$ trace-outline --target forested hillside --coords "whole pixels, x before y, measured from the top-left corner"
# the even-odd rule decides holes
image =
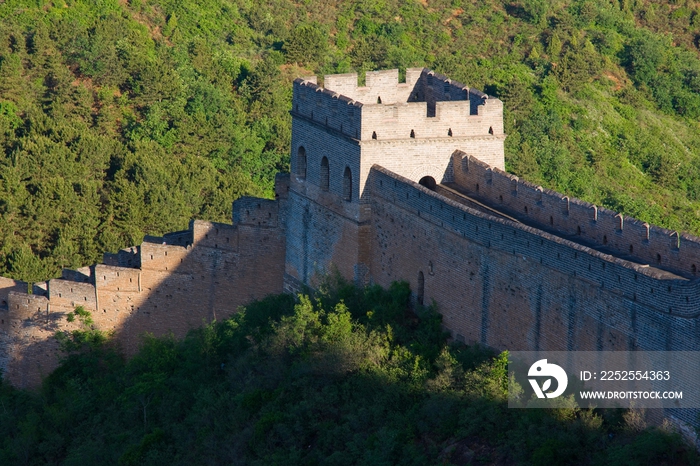
[[[506,163],[509,170],[529,180],[669,228],[700,233],[700,62],[697,48],[700,35],[700,4],[689,0],[665,4],[643,0],[503,1],[493,0],[354,1],[142,0],[54,1],[7,0],[0,3],[0,251],[0,274],[31,281],[56,275],[63,268],[98,262],[103,252],[138,243],[144,233],[155,234],[184,228],[190,218],[228,220],[231,201],[242,194],[270,195],[274,173],[288,169],[291,79],[300,75],[426,66],[501,98],[506,104]]]
[[[283,295],[252,304],[229,319],[192,332],[184,341],[147,338],[141,352],[127,363],[107,346],[94,345],[75,355],[47,378],[40,393],[19,392],[0,382],[0,464],[27,465],[255,465],[542,465],[698,465],[698,454],[667,426],[648,429],[640,410],[582,410],[563,400],[561,409],[508,409],[506,401],[508,382],[506,353],[496,356],[473,347],[447,345],[438,314],[428,309],[408,310],[410,291],[406,284],[395,284],[387,291],[376,287],[363,290],[342,286],[314,297]]]

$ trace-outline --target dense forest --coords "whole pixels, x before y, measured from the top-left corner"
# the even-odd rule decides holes
[[[139,243],[143,236],[186,228],[188,219],[229,220],[231,201],[243,194],[270,196],[274,173],[288,169],[291,80],[301,75],[426,66],[501,98],[506,104],[506,169],[531,181],[669,228],[700,234],[700,58],[700,3],[693,0],[658,2],[647,0],[495,0],[349,1],[149,0],[4,0],[0,6],[0,275],[33,281],[57,275],[62,267],[76,267],[100,261],[101,253]]]
[[[92,338],[47,379],[39,393],[19,392],[0,382],[0,464],[33,465],[71,465],[104,464],[169,466],[198,464],[263,465],[519,465],[699,465],[697,453],[668,427],[648,428],[641,410],[581,410],[564,401],[559,409],[509,409],[506,403],[508,353],[494,355],[474,347],[447,345],[439,314],[428,308],[419,308],[415,314],[408,310],[410,291],[407,285],[396,283],[387,291],[378,288],[358,289],[340,284],[312,297],[274,296],[252,304],[226,321],[191,332],[185,340],[146,338],[141,352],[127,363],[110,347]]]

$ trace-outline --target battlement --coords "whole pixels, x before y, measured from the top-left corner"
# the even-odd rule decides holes
[[[193,237],[193,245],[200,247],[208,247],[216,249],[237,250],[237,237],[238,233],[237,226],[233,225],[215,222],[209,222],[193,220],[190,225]]]
[[[0,309],[4,309],[7,310],[9,305],[8,296],[10,292],[17,292],[26,293],[28,290],[28,286],[27,282],[19,281],[3,277],[0,277]]]
[[[261,227],[278,228],[278,202],[273,200],[269,200],[246,196],[238,199],[233,203],[233,225],[248,225]]]
[[[293,93],[292,114],[306,119],[316,124],[337,132],[347,137],[357,139],[361,138],[361,113],[362,103],[333,91],[321,87],[315,84],[315,76],[313,80],[305,79],[296,79],[293,84]]]
[[[700,238],[655,226],[604,208],[541,187],[520,179],[516,176],[490,166],[460,151],[456,151],[452,157],[455,184],[475,198],[483,201],[528,223],[535,223],[547,230],[551,230],[619,256],[656,268],[669,270],[676,274],[690,278],[700,276]]]
[[[62,279],[52,279],[48,281],[48,290],[47,297],[52,306],[57,306],[71,310],[78,306],[82,306],[86,309],[92,311],[97,309],[95,286],[93,284]]]
[[[289,173],[277,173],[275,177],[274,189],[275,191],[275,199],[279,200],[280,199],[284,200],[288,199],[288,195],[290,187],[290,178],[291,178]]]
[[[408,101],[410,95],[422,72],[421,68],[406,69],[406,79],[405,83],[399,83],[399,69],[374,71],[367,71],[365,77],[366,86],[358,86],[358,73],[350,73],[324,76],[324,87],[355,100],[366,103],[376,102],[379,97],[386,104]]]
[[[700,350],[700,238],[664,229],[529,183],[504,171],[503,105],[501,101],[426,69],[407,69],[405,82],[399,82],[398,70],[368,72],[361,87],[355,74],[325,76],[325,89],[313,77],[295,80],[292,110],[291,174],[279,174],[275,181],[275,201],[244,196],[232,204],[232,224],[192,220],[187,230],[144,238],[143,244],[105,255],[105,264],[63,272],[62,278],[32,284],[33,294],[27,294],[28,283],[0,278],[0,369],[14,385],[35,387],[57,364],[55,330],[70,327],[64,315],[81,305],[92,311],[96,328],[112,330],[129,355],[135,353],[143,331],[181,336],[204,320],[223,319],[251,300],[284,290],[293,291],[318,284],[320,275],[336,269],[345,279],[388,286],[396,280],[409,281],[417,303],[437,302],[445,325],[456,340],[512,350]]]
[[[140,267],[140,253],[138,246],[122,249],[116,253],[103,253],[103,263],[109,265],[125,267],[133,267],[137,268]],[[149,237],[147,236],[143,241],[149,241],[161,242],[164,238]],[[69,278],[64,276],[63,278]]]
[[[193,240],[192,230],[188,229],[180,231],[167,233],[163,235],[163,241],[167,244],[173,245],[177,245],[185,247],[192,244]]]
[[[188,248],[180,246],[145,242],[140,246],[140,254],[141,270],[164,271],[175,271],[178,266],[183,262],[188,253]],[[113,270],[119,269],[114,266]]]
[[[98,263],[95,267],[95,284],[99,291],[116,291],[137,292],[141,291],[140,280],[141,270],[127,267],[110,266]],[[50,293],[50,297],[53,301],[54,296]]]
[[[74,282],[90,283],[92,279],[92,271],[90,267],[83,267],[76,270],[69,269],[63,268],[61,278],[65,280],[76,281]]]
[[[45,318],[48,312],[49,301],[47,297],[43,296],[33,295],[21,292],[12,291],[8,293],[8,303],[9,305],[8,316],[10,320],[20,321],[25,320],[30,321]]]
[[[374,202],[381,200],[406,212],[412,217],[434,225],[436,229],[450,232],[458,238],[468,238],[469,243],[500,251],[566,274],[600,289],[652,309],[662,315],[667,313],[686,318],[694,318],[700,316],[700,280],[690,280],[654,267],[646,266],[569,240],[536,228],[507,219],[492,216],[446,198],[431,190],[375,164],[372,168],[368,185]]]
[[[352,138],[364,141],[383,140],[441,138],[504,138],[502,121],[503,105],[501,101],[427,69],[406,69],[406,82],[400,84],[398,69],[366,73],[366,86],[359,86],[357,73],[324,76],[325,88],[318,86],[315,77],[295,80],[292,112],[295,116],[303,118]]]

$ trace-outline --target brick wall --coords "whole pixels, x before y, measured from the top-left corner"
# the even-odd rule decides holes
[[[493,136],[488,135],[481,137],[445,138],[408,138],[396,141],[362,141],[362,163],[360,177],[360,188],[364,194],[364,183],[373,165],[380,165],[417,183],[424,176],[432,176],[437,183],[452,181],[452,165],[450,161],[450,155],[458,149],[472,153],[478,154],[481,159],[489,163],[503,164],[503,152],[504,136]]]
[[[291,179],[287,226],[286,279],[289,289],[298,289],[300,283],[313,284],[318,277],[336,270],[348,279],[363,283],[368,282],[371,257],[371,233],[369,199],[365,184],[372,165],[378,164],[416,181],[429,175],[439,182],[452,181],[450,155],[457,149],[476,153],[490,163],[503,167],[503,149],[502,102],[425,69],[408,69],[405,83],[398,83],[398,70],[367,73],[366,86],[358,87],[356,74],[325,76],[325,89],[316,85],[315,78],[295,81],[292,115]],[[241,219],[256,209],[242,208],[235,214]],[[346,174],[352,179],[348,201]],[[361,131],[355,133],[349,129],[360,125]],[[254,207],[257,201],[250,199],[246,204]]]
[[[362,104],[348,97],[318,86],[310,80],[296,79],[293,84],[292,115],[305,118],[311,121],[328,128],[348,137],[359,139],[361,127],[361,112]]]
[[[497,218],[444,198],[426,188],[377,166],[372,172],[369,180],[373,230],[371,276],[374,282],[386,287],[394,280],[408,280],[415,294],[419,288],[419,273],[423,273],[423,303],[437,302],[445,325],[456,339],[467,342],[477,342],[501,349],[520,350],[700,350],[700,280],[690,280],[616,257],[514,221]],[[674,413],[687,422],[696,422],[692,412]]]
[[[361,249],[358,235],[363,227],[358,220],[359,204],[344,202],[338,195],[326,192],[312,200],[291,190],[290,197],[285,273],[292,278],[314,286],[322,276],[337,271],[347,279],[364,281],[363,274],[358,265],[361,261]]]
[[[96,328],[113,333],[117,343],[130,355],[137,351],[144,333],[182,337],[190,330],[212,320],[227,317],[252,300],[283,291],[285,244],[284,225],[279,224],[279,218],[286,218],[288,176],[280,176],[278,181],[276,201],[246,198],[234,203],[234,225],[193,220],[188,230],[165,235],[161,238],[149,237],[140,246],[126,249],[108,257],[113,259],[109,264],[98,264],[89,269],[63,272],[63,278],[35,284],[34,289],[37,294],[27,294],[27,283],[0,278],[0,296],[7,304],[4,309],[0,305],[0,366],[5,378],[17,387],[35,387],[58,365],[59,351],[54,335],[56,331],[78,329],[79,322],[67,323],[66,315],[80,305],[91,312]]]
[[[398,83],[398,71],[367,73],[367,85],[359,88],[356,75],[325,76],[326,90],[316,85],[315,77],[294,82],[291,174],[276,177],[275,201],[246,197],[237,200],[232,208],[233,225],[192,220],[188,230],[148,238],[140,245],[105,257],[105,264],[64,273],[63,278],[34,284],[35,295],[26,294],[27,284],[0,278],[0,330],[0,366],[14,385],[34,386],[56,365],[54,331],[69,327],[64,316],[79,304],[93,310],[97,327],[115,332],[116,338],[129,355],[137,350],[143,332],[180,336],[207,321],[225,318],[246,303],[271,293],[317,286],[324,276],[336,271],[348,279],[387,286],[394,280],[409,280],[416,298],[427,304],[435,300],[454,339],[510,350],[697,350],[700,345],[700,239],[656,227],[528,183],[503,171],[502,102],[425,69],[406,70],[406,83]],[[425,175],[444,185],[433,191],[416,183]],[[692,423],[694,413],[676,413],[677,417]]]
[[[293,118],[292,173],[299,174],[297,155],[301,146],[305,148],[315,140],[326,146],[329,140],[333,146],[352,144],[362,141],[362,159],[363,171],[357,186],[362,190],[368,170],[375,162],[387,166],[387,159],[394,159],[393,153],[378,159],[374,153],[388,149],[387,144],[401,151],[410,149],[424,157],[432,154],[443,166],[449,162],[450,151],[443,153],[442,146],[453,150],[459,148],[469,153],[474,153],[491,165],[503,168],[503,106],[502,102],[426,69],[408,69],[406,83],[398,83],[398,70],[367,73],[367,87],[358,87],[356,74],[325,76],[325,89],[315,84],[315,79],[295,80],[292,113]],[[341,148],[339,156],[343,157],[347,150]],[[401,166],[399,159],[394,165]]]
[[[515,176],[494,168],[471,156],[458,152],[451,157],[454,170],[454,182],[471,196],[492,203],[500,209],[526,220],[554,230],[560,234],[574,236],[648,265],[670,270],[685,277],[700,276],[700,238],[654,226],[595,205],[534,185]]]

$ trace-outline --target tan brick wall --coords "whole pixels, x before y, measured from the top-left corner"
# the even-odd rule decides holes
[[[54,335],[56,331],[78,329],[79,321],[69,325],[65,316],[79,305],[92,312],[95,328],[114,333],[116,342],[130,355],[138,349],[145,331],[160,336],[168,334],[183,337],[188,331],[214,319],[226,318],[250,301],[283,291],[285,240],[283,225],[278,224],[280,204],[285,204],[288,178],[280,177],[282,197],[277,201],[243,199],[233,210],[255,210],[239,219],[240,224],[229,225],[220,223],[194,221],[187,232],[177,232],[161,238],[150,238],[140,246],[123,251],[123,261],[116,254],[114,263],[137,263],[140,267],[97,264],[89,273],[69,271],[63,276],[80,280],[52,279],[36,289],[47,296],[26,294],[28,284],[0,278],[0,297],[7,299],[7,309],[0,308],[0,366],[6,379],[17,387],[35,387],[57,366],[60,355]],[[90,283],[83,281],[88,276]]]
[[[602,246],[621,255],[633,257],[652,266],[670,270],[685,277],[700,276],[700,238],[650,225],[635,219],[535,185],[491,166],[463,152],[456,152],[452,157],[454,183],[474,198],[490,203],[499,209],[525,221],[536,223],[561,235],[571,235]]]
[[[337,271],[347,279],[386,286],[397,280],[407,280],[418,294],[418,273],[423,273],[423,303],[436,302],[454,339],[510,350],[700,350],[700,239],[662,229],[533,185],[503,171],[502,103],[478,91],[426,70],[407,70],[407,83],[399,83],[397,71],[368,73],[366,86],[360,88],[354,75],[326,76],[324,90],[312,78],[294,81],[291,175],[277,176],[274,201],[245,197],[233,203],[233,225],[194,220],[187,231],[171,233],[106,257],[106,263],[81,272],[66,271],[63,278],[35,284],[35,295],[26,295],[26,284],[0,278],[0,298],[8,303],[0,308],[0,367],[15,386],[35,386],[57,363],[54,331],[69,328],[64,316],[79,304],[93,310],[97,328],[115,331],[116,339],[130,355],[138,349],[143,332],[180,337],[205,322],[226,317],[251,300],[284,290],[295,291],[305,285],[316,286],[325,275]],[[436,189],[448,198],[415,183],[427,175],[447,184]],[[344,198],[344,170],[351,170],[351,201]],[[329,158],[328,189],[322,189],[322,157]],[[303,146],[307,170],[302,177],[297,152]],[[475,199],[466,202],[459,191]],[[494,217],[492,207],[503,214]]]
[[[456,338],[469,342],[479,342],[500,349],[523,350],[545,349],[558,350],[611,350],[654,349],[695,350],[699,348],[700,281],[662,274],[628,261],[611,256],[516,222],[496,218],[443,198],[434,192],[380,168],[375,168],[369,180],[373,228],[371,276],[374,282],[386,287],[394,280],[408,280],[414,291],[418,289],[418,273],[424,273],[424,303],[437,302],[445,324]]]

